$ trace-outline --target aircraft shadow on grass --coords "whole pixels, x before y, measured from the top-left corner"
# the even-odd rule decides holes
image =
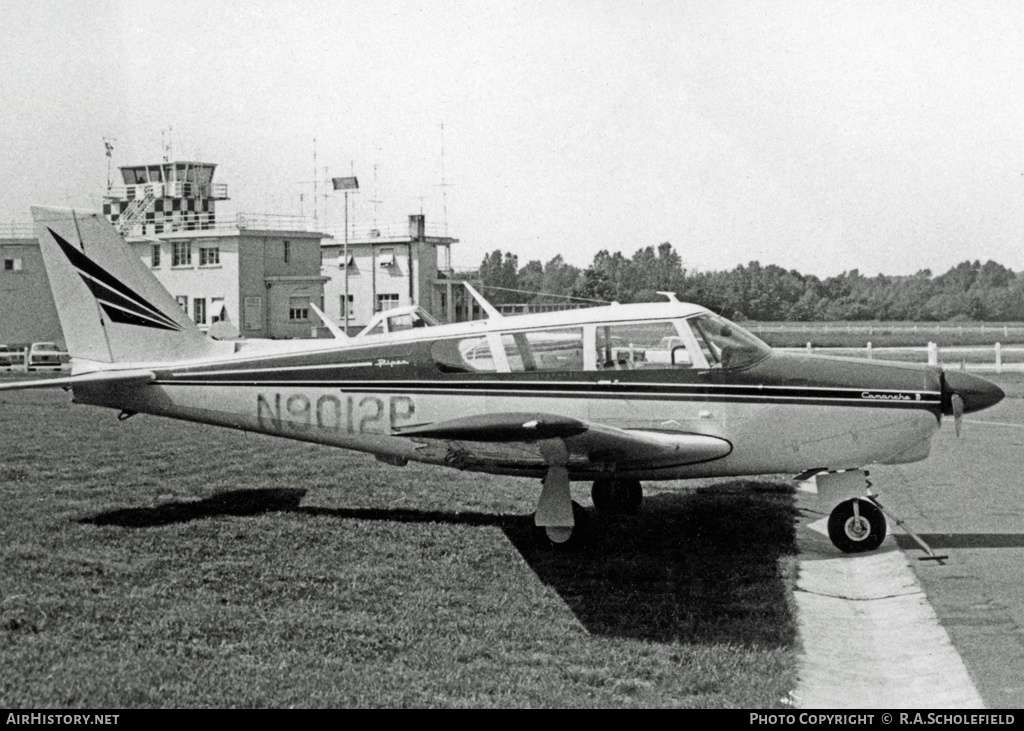
[[[553,587],[591,634],[654,641],[792,648],[796,632],[788,596],[785,556],[796,556],[795,507],[791,492],[754,483],[737,483],[724,487],[650,496],[636,515],[606,516],[588,511],[592,537],[585,545],[569,553],[543,546],[536,538],[532,515],[502,515],[468,512],[419,511],[410,509],[350,509],[301,506],[304,489],[251,489],[220,493],[203,500],[110,511],[80,521],[88,524],[146,528],[225,516],[254,516],[278,511],[348,519],[499,527],[543,582]]]

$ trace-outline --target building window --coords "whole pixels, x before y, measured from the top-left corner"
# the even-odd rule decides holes
[[[18,258],[12,259],[4,259],[4,271],[22,271],[22,259]]]
[[[399,306],[399,294],[377,294],[377,307],[378,311],[390,310]]]
[[[200,247],[199,254],[200,262],[200,266],[212,266],[220,264],[219,251],[219,247]]]
[[[188,297],[184,295],[179,295],[175,297],[175,299],[179,305],[186,314],[188,313]]]
[[[289,321],[305,321],[309,319],[309,302],[308,297],[298,297],[289,297]]]
[[[206,299],[197,297],[193,301],[193,305],[194,321],[200,325],[205,325],[207,321]]]
[[[395,256],[393,248],[382,248],[379,253],[378,264],[381,267],[392,267],[395,263]]]
[[[153,244],[151,247],[151,264],[152,268],[159,268],[161,263],[161,248],[160,244]]]
[[[341,294],[340,301],[340,318],[344,319],[346,315],[351,316],[353,303],[354,299],[354,295],[350,294],[347,297],[347,308],[346,305],[346,296]]]
[[[172,267],[192,266],[192,246],[191,242],[174,242],[172,245]]]
[[[283,260],[285,263],[289,263],[291,258],[291,245],[290,241],[285,240],[283,243]]]

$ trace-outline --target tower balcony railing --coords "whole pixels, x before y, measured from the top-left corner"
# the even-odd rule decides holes
[[[130,185],[112,186],[107,192],[105,197],[112,200],[131,200],[144,197],[148,188],[152,191],[155,198],[205,198],[217,200],[228,200],[228,185],[223,183],[211,184],[204,184],[181,181],[172,181]]]

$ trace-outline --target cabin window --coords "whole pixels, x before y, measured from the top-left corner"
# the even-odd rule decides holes
[[[598,370],[662,369],[676,367],[693,367],[693,359],[683,339],[671,321],[659,321],[597,326],[595,340],[597,352],[596,362]]]
[[[709,365],[713,368],[742,368],[752,365],[768,356],[771,351],[770,347],[755,336],[726,319],[712,314],[708,314],[692,318],[687,321],[693,331]]]
[[[511,371],[578,371],[584,369],[583,354],[583,329],[576,327],[502,334],[502,344]]]
[[[478,372],[496,372],[496,367],[490,348],[488,337],[484,335],[456,340],[444,340],[435,342],[431,349],[431,354],[441,372],[457,373]]]

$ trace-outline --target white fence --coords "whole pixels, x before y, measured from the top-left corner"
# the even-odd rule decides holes
[[[870,359],[906,362],[917,362],[949,367],[953,366],[966,370],[1001,373],[1007,371],[1024,371],[1024,346],[1003,346],[998,342],[991,346],[954,346],[940,347],[931,341],[926,347],[873,347],[870,341],[864,348],[842,347],[814,347],[809,341],[804,348],[774,348],[782,352],[833,355],[840,355]]]
[[[1006,339],[1012,333],[1019,334],[1024,333],[1024,323],[1006,324],[999,323],[987,324],[977,323],[953,325],[946,323],[908,325],[904,323],[890,325],[883,323],[876,323],[859,325],[849,324],[832,324],[808,323],[804,325],[792,324],[764,324],[742,323],[744,328],[753,333],[791,333],[800,332],[822,334],[839,333],[858,334],[870,336],[888,334],[897,335],[916,334],[955,335],[959,336],[975,334],[990,335],[1001,332]]]

